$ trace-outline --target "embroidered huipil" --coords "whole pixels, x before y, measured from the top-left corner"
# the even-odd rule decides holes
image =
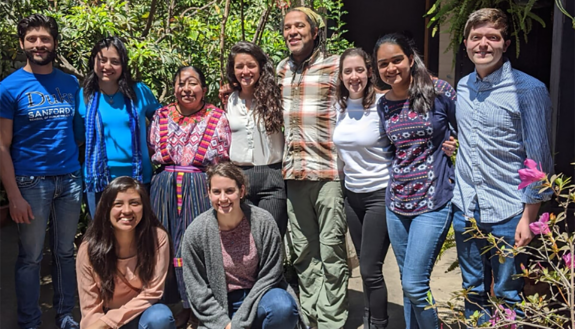
[[[409,109],[409,100],[389,101],[385,97],[381,97],[378,102],[378,112],[381,117],[384,128],[395,154],[392,165],[391,178],[386,191],[386,205],[394,212],[403,215],[412,216],[435,210],[445,205],[452,197],[454,182],[454,175],[452,162],[442,149],[442,143],[450,138],[450,131],[449,124],[457,128],[455,117],[455,95],[448,83],[442,80],[434,80],[436,90],[444,92],[436,97],[433,108],[427,114],[421,114]]]
[[[512,68],[509,61],[505,60],[501,68],[481,80],[475,71],[458,82],[457,119],[459,130],[458,136],[460,145],[456,163],[456,187],[454,193],[453,204],[463,211],[466,216],[472,217],[477,208],[480,212],[481,221],[485,223],[496,223],[522,213],[524,204],[532,204],[548,200],[552,196],[548,193],[539,194],[538,184],[532,184],[523,190],[517,190],[520,183],[518,170],[524,168],[523,162],[527,158],[534,159],[545,173],[552,173],[553,169],[550,147],[551,102],[545,85],[533,77]]]
[[[160,143],[161,137],[160,126],[160,114],[165,108],[159,109],[154,116],[150,128],[149,139],[150,145],[154,150],[152,161],[158,164],[171,164],[181,166],[191,166],[205,131],[208,125],[209,118],[217,111],[223,111],[208,103],[205,108],[190,116],[183,116],[178,112],[173,104],[168,105],[167,138],[166,143]],[[207,147],[202,164],[205,166],[229,159],[228,151],[231,139],[231,133],[226,115],[222,113],[220,118],[217,123],[211,142]],[[165,155],[161,152],[167,153],[171,161],[166,161]]]
[[[339,56],[331,56],[326,58],[317,50],[312,56],[298,66],[289,58],[282,60],[277,66],[278,83],[282,90],[284,110],[285,138],[285,145],[283,163],[283,174],[285,180],[339,180],[342,173],[341,168],[338,168],[337,151],[332,139],[337,117],[337,112],[334,107],[336,85],[339,63]]]

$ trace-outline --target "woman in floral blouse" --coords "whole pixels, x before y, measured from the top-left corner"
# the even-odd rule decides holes
[[[231,132],[224,111],[205,101],[207,89],[204,74],[197,67],[189,66],[178,69],[174,79],[176,102],[159,109],[155,114],[150,129],[150,147],[154,149],[152,161],[160,166],[160,170],[152,179],[151,191],[152,207],[158,217],[171,236],[175,253],[174,264],[180,295],[183,301],[184,310],[177,320],[186,320],[190,314],[190,306],[187,300],[182,274],[182,262],[180,245],[184,232],[193,219],[210,208],[205,171],[208,166],[229,159],[229,151]]]

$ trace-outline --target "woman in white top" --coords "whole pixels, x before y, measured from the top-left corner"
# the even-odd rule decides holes
[[[230,160],[243,169],[250,183],[247,199],[253,204],[270,212],[274,218],[282,236],[286,233],[287,221],[287,206],[285,185],[281,171],[284,145],[283,124],[283,112],[281,91],[275,80],[273,64],[260,47],[250,42],[238,42],[233,46],[229,55],[226,71],[228,80],[234,91],[229,97],[226,109],[232,135],[230,153]]]
[[[390,244],[386,222],[385,193],[389,178],[389,171],[393,154],[387,152],[389,141],[384,132],[380,130],[381,125],[376,106],[377,100],[381,95],[376,94],[372,80],[372,66],[370,57],[362,49],[354,48],[345,51],[340,57],[339,76],[337,91],[339,114],[333,137],[339,155],[344,163],[345,185],[344,191],[346,216],[351,236],[359,258],[361,275],[363,280],[365,309],[364,318],[364,328],[378,329],[386,327],[388,320],[387,306],[388,300],[387,291],[382,271],[382,266]]]

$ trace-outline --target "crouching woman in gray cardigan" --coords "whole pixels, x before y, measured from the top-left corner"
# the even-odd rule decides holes
[[[200,323],[199,328],[218,329],[258,328],[265,329],[294,329],[298,324],[298,307],[294,297],[286,289],[290,289],[283,276],[280,233],[271,214],[264,210],[244,203],[247,187],[246,179],[241,169],[230,163],[221,163],[207,170],[209,195],[213,208],[197,217],[186,230],[182,243],[184,281],[191,306]]]

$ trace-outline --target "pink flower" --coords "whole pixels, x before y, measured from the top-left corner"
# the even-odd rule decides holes
[[[503,327],[503,328],[508,329],[515,329],[517,328],[517,324],[512,322],[516,319],[516,312],[513,310],[506,308],[501,305],[499,305],[499,309],[500,309],[504,316],[504,318],[500,318],[498,310],[494,312],[496,313],[493,316],[490,320],[490,322],[492,326],[496,326],[500,321],[510,322],[509,325]]]
[[[537,163],[533,160],[527,158],[524,162],[524,164],[527,168],[522,169],[518,170],[521,181],[517,189],[522,189],[534,182],[540,181],[546,178],[546,174],[543,172],[537,169]]]
[[[542,234],[551,234],[548,224],[550,216],[548,212],[544,213],[540,216],[539,220],[529,224],[529,226],[532,232],[537,235]]]
[[[573,259],[573,255],[570,253],[568,253],[562,256],[562,257],[568,268],[572,268],[575,269],[575,259]]]

